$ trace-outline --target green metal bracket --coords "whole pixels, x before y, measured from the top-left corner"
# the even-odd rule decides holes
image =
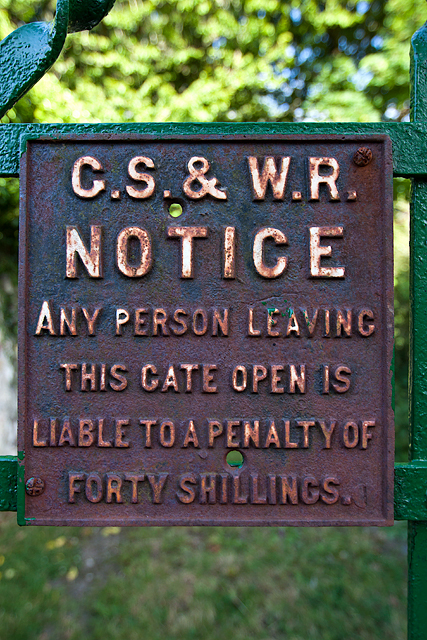
[[[17,457],[12,456],[0,457],[0,511],[17,511],[17,482],[18,464]]]
[[[44,135],[54,138],[66,134],[85,136],[105,133],[127,135],[137,134],[163,138],[186,135],[190,136],[202,134],[223,136],[228,135],[293,135],[297,134],[344,135],[357,135],[388,134],[392,141],[394,175],[404,177],[427,176],[427,123],[285,123],[159,123],[93,124],[10,124],[0,125],[0,176],[19,176],[20,138],[23,134],[36,137]]]
[[[395,468],[395,520],[427,521],[427,461],[423,463],[397,464]],[[0,511],[17,511],[17,489],[19,466],[17,457],[11,456],[7,457],[0,457]]]
[[[395,520],[427,521],[427,461],[425,462],[416,462],[408,464],[395,464],[395,493],[394,497],[395,511]]]

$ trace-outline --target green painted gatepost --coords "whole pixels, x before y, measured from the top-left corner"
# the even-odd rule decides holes
[[[18,524],[126,525],[169,524],[266,525],[391,525],[394,519],[408,521],[409,558],[408,633],[410,640],[425,638],[427,626],[427,340],[425,328],[427,277],[427,24],[413,36],[411,64],[411,123],[169,124],[0,124],[0,176],[21,178],[18,457],[0,457],[0,511],[18,511]],[[412,179],[411,240],[410,462],[394,465],[394,513],[393,508],[392,328],[392,176]],[[55,22],[24,25],[0,43],[0,115],[4,114],[54,64],[69,32],[91,28],[107,14],[115,0],[58,0]]]

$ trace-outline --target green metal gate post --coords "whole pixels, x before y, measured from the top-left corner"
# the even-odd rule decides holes
[[[411,302],[410,339],[410,382],[409,391],[410,413],[410,461],[427,461],[427,395],[426,391],[427,371],[427,293],[427,182],[425,177],[412,179],[411,228],[410,234],[411,266],[410,295]],[[408,520],[408,640],[420,640],[427,637],[427,522]],[[425,25],[413,36],[411,55],[411,113],[413,122],[427,123],[427,26]]]

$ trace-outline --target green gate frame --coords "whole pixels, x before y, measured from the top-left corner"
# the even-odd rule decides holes
[[[19,162],[22,151],[21,137],[48,137],[54,139],[65,134],[84,135],[96,133],[123,134],[135,133],[149,135],[159,139],[176,135],[185,136],[214,134],[218,136],[234,134],[245,135],[304,134],[386,134],[391,137],[393,149],[393,175],[412,179],[410,246],[410,265],[411,273],[410,296],[411,310],[410,323],[409,418],[409,464],[395,464],[395,520],[408,520],[408,640],[424,640],[427,636],[427,392],[425,386],[427,379],[427,299],[425,295],[427,288],[427,23],[412,37],[411,62],[411,123],[273,123],[149,124],[145,123],[115,124],[0,124],[0,177],[19,177]],[[19,452],[17,456],[0,456],[0,511],[18,511],[18,520],[25,524],[21,506],[17,501],[17,486],[24,484],[24,454]]]

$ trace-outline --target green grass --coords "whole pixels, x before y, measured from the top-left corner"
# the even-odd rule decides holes
[[[2,514],[0,518],[0,640],[224,640],[368,640],[378,639],[403,640],[406,636],[406,526],[401,522],[392,529],[320,528],[315,529],[281,528],[146,528],[134,529],[18,528],[13,514]]]

